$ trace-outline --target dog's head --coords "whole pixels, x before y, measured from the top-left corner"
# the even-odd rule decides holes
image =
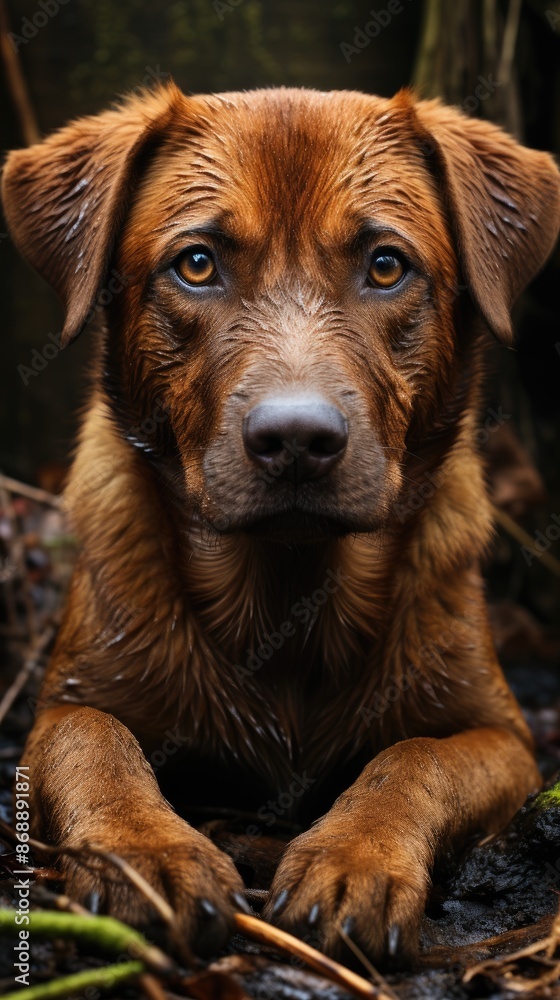
[[[502,341],[511,339],[510,304],[551,252],[560,224],[560,177],[550,156],[523,148],[497,128],[432,102],[417,102],[405,92],[390,100],[352,93],[276,90],[188,98],[171,86],[125,103],[120,109],[74,123],[35,147],[10,154],[4,172],[4,205],[13,237],[24,255],[62,296],[67,312],[63,341],[74,339],[99,302],[108,313],[103,382],[124,434],[157,457],[175,456],[185,501],[218,530],[243,530],[302,537],[372,530],[386,523],[402,488],[404,455],[412,437],[429,439],[448,422],[459,426],[470,368],[467,312],[477,313]]]

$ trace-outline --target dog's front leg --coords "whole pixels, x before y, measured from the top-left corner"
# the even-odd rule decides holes
[[[531,791],[539,787],[540,778],[530,751],[513,732],[498,728],[480,728],[442,739],[416,738],[397,743],[377,756],[323,818],[290,844],[279,866],[265,914],[280,925],[318,943],[325,950],[336,954],[343,942],[338,930],[342,925],[364,952],[377,961],[386,953],[408,960],[417,952],[419,925],[426,901],[435,855],[453,841],[460,845],[470,833],[496,831],[505,824]]]
[[[235,904],[232,896],[244,888],[232,861],[203,836],[176,815],[160,793],[154,774],[133,734],[113,716],[91,708],[74,706],[44,710],[39,716],[27,744],[22,763],[30,767],[32,830],[56,844],[79,848],[90,843],[126,858],[170,903],[177,913],[182,940],[201,952],[217,949],[229,936]],[[84,862],[64,853],[61,857],[67,895],[76,900],[97,900],[101,910],[135,924],[146,919],[149,907],[144,897],[118,871],[84,854]]]

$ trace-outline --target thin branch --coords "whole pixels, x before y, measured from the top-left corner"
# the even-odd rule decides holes
[[[560,910],[553,920],[550,928],[550,932],[546,937],[536,941],[502,958],[489,958],[467,969],[463,977],[463,982],[468,984],[476,975],[484,975],[495,981],[499,981],[503,979],[506,984],[510,981],[517,980],[521,985],[525,984],[523,992],[529,992],[551,982],[560,977],[560,962],[556,962],[552,969],[548,969],[542,976],[529,980],[513,975],[514,963],[521,959],[542,957],[548,965],[560,943]],[[541,951],[544,955],[538,956]]]
[[[525,547],[529,549],[548,569],[556,575],[560,577],[560,561],[547,551],[541,551],[536,545],[534,540],[511,516],[501,509],[494,505],[492,505],[493,516],[500,526]]]
[[[43,489],[25,483],[0,473],[0,486],[6,490],[39,503],[54,507],[57,509],[62,509],[64,505],[63,498],[55,495]],[[2,0],[0,0],[0,10],[1,8]]]
[[[261,943],[301,959],[317,972],[339,985],[355,996],[369,1000],[393,1000],[395,999],[360,976],[321,953],[304,942],[258,918],[241,913],[234,913],[234,919],[237,930],[246,936]]]
[[[551,916],[546,916],[534,924],[518,928],[474,943],[452,947],[444,946],[435,946],[419,956],[418,965],[424,968],[440,968],[458,964],[466,966],[472,962],[481,961],[483,956],[487,958],[507,952],[511,948],[528,945],[549,935],[552,922]]]
[[[31,645],[29,653],[12,684],[5,693],[0,704],[0,725],[17,697],[36,668],[41,658],[56,634],[58,626],[58,620],[48,624],[43,631]]]
[[[176,936],[180,933],[176,915],[172,908],[161,894],[157,892],[137,870],[124,859],[112,852],[105,851],[94,844],[90,843],[85,845],[85,849],[113,865],[126,877],[151,904],[162,919]]]
[[[522,0],[509,0],[508,10],[502,45],[502,49],[498,68],[497,77],[500,84],[506,84],[510,82],[521,13]]]
[[[138,986],[144,993],[148,1000],[167,1000],[166,994],[156,977],[149,973],[145,972],[138,977]]]
[[[346,932],[340,924],[337,929],[343,941],[361,963],[367,971],[375,985],[386,993],[388,997],[392,997],[394,1000],[398,1000],[398,998],[384,978],[375,968],[364,953]]]
[[[413,73],[413,84],[421,97],[430,97],[437,96],[434,84],[434,67],[438,61],[437,56],[441,44],[440,33],[440,28],[442,17],[442,0],[426,0],[424,6],[423,21],[416,59],[416,63]]]
[[[5,0],[0,0],[0,52],[4,64],[7,82],[18,117],[23,139],[26,145],[31,145],[39,141],[41,137],[34,111],[32,107],[17,51],[10,36],[10,25]]]

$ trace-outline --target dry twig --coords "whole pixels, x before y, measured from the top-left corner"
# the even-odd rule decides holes
[[[451,947],[447,946],[435,946],[419,956],[418,964],[425,968],[440,968],[459,964],[465,966],[472,962],[480,962],[496,955],[501,955],[513,948],[524,947],[536,940],[540,939],[550,931],[552,920],[551,916],[546,916],[534,924],[522,927],[473,943]]]
[[[179,928],[176,916],[172,908],[161,894],[157,892],[137,870],[124,859],[112,852],[106,851],[94,844],[88,844],[84,848],[97,857],[108,862],[119,870],[138,890],[150,903],[175,936],[179,936]]]
[[[534,540],[508,513],[492,504],[493,517],[499,525],[522,545],[529,549],[548,569],[556,575],[560,577],[560,561],[547,551],[540,550],[536,545]]]
[[[542,990],[560,980],[560,958],[553,958],[560,944],[560,910],[553,921],[548,935],[502,958],[493,958],[487,959],[467,969],[462,980],[466,985],[476,976],[482,975],[496,985],[513,992],[528,994]],[[518,966],[519,960],[532,959],[539,971],[537,975],[530,978],[523,976]]]
[[[394,1000],[398,1000],[398,998],[384,978],[375,968],[364,953],[346,932],[340,924],[338,931],[343,941],[365,968],[376,986],[383,991]]]
[[[23,138],[26,145],[30,145],[40,140],[40,133],[19,60],[17,50],[10,38],[9,21],[5,0],[0,0],[0,50],[5,69],[6,79],[19,120]]]
[[[2,722],[17,697],[36,668],[42,656],[55,636],[59,623],[57,617],[50,621],[31,645],[28,653],[15,679],[4,695],[0,704],[0,723]]]
[[[336,983],[355,996],[372,1000],[395,1000],[393,996],[380,989],[360,976],[321,953],[304,942],[258,918],[241,913],[235,913],[234,918],[237,930],[246,936],[263,944],[299,958],[324,977]]]
[[[9,492],[22,496],[39,503],[59,509],[63,509],[64,505],[63,498],[55,495],[43,489],[25,483],[0,473],[0,487]]]

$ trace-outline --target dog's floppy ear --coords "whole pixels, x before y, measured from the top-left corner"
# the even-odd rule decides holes
[[[430,168],[441,180],[444,198],[454,232],[461,268],[471,296],[492,332],[508,345],[513,336],[510,312],[514,300],[542,266],[554,247],[560,228],[560,174],[551,155],[523,147],[501,129],[488,122],[468,117],[456,109],[445,107],[437,101],[421,101],[412,104],[422,151]]]
[[[81,331],[103,287],[115,239],[123,222],[135,178],[150,149],[157,144],[175,105],[185,100],[182,93],[171,84],[129,99],[119,108],[75,121],[38,144],[9,153],[3,172],[2,193],[4,211],[13,240],[23,256],[54,288],[62,299],[67,313],[60,343],[66,345]]]

